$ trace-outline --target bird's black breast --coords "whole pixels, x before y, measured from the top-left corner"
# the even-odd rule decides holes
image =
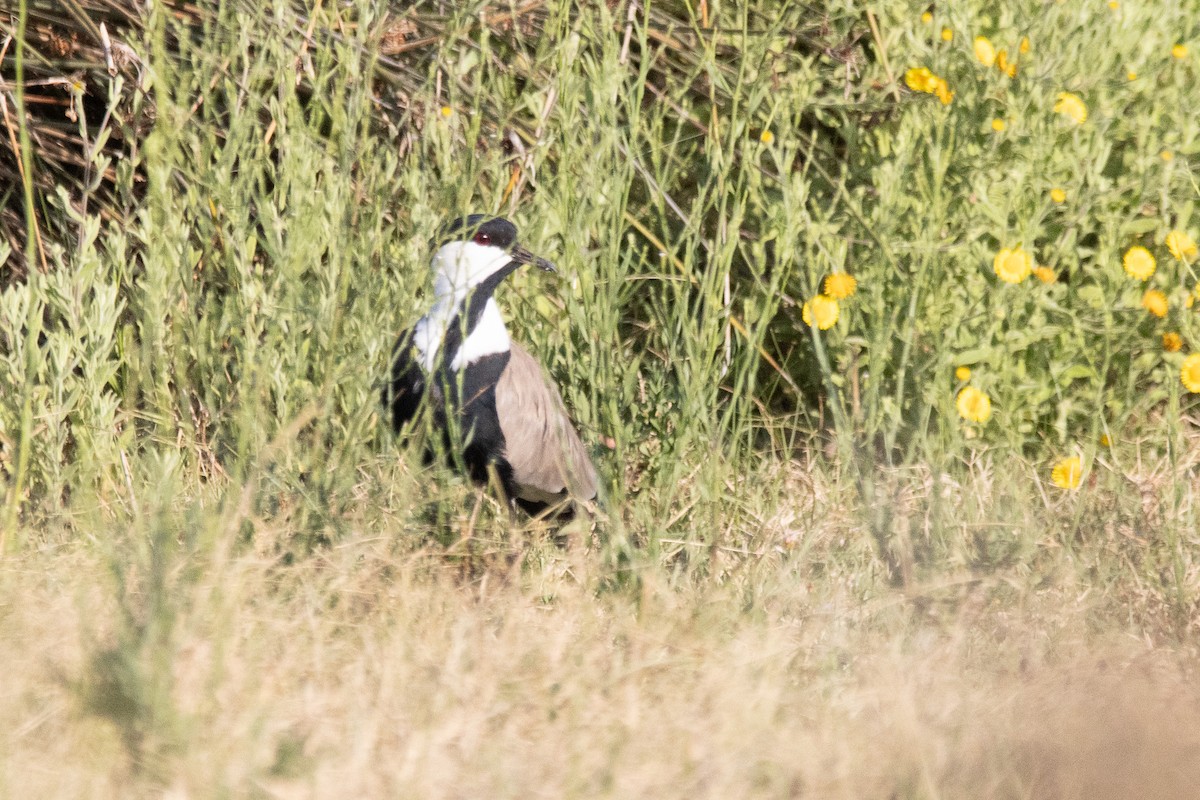
[[[432,374],[426,373],[419,360],[420,354],[412,342],[410,331],[401,335],[394,349],[390,379],[383,391],[383,403],[390,411],[393,429],[399,434],[419,413],[422,402],[430,402],[435,425],[442,430],[445,444],[449,451],[460,453],[471,477],[480,482],[488,480],[488,465],[495,468],[506,492],[513,496],[512,470],[505,457],[505,439],[496,410],[496,387],[510,360],[509,352],[486,355],[459,370],[451,370],[443,355]]]
[[[425,373],[418,360],[419,354],[413,342],[413,333],[410,329],[399,337],[394,348],[390,379],[386,384],[382,393],[382,400],[385,407],[390,410],[393,430],[398,433],[415,417],[425,394],[427,381]]]
[[[457,416],[459,443],[469,472],[475,480],[483,481],[487,479],[487,470],[489,463],[497,468],[505,488],[511,495],[511,470],[505,458],[505,439],[496,410],[496,387],[510,359],[509,352],[486,355],[456,372],[446,369],[441,376],[450,408]]]

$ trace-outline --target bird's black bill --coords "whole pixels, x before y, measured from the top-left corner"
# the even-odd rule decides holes
[[[543,258],[536,256],[520,245],[515,245],[512,249],[510,253],[514,261],[523,264],[532,265],[544,271],[551,272],[557,272],[555,265],[551,262]]]

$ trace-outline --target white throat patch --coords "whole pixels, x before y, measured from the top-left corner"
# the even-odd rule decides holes
[[[507,352],[510,348],[511,341],[495,301],[490,297],[475,327],[467,336],[451,360],[450,366],[451,370],[458,370],[488,355]],[[462,306],[462,299],[450,295],[439,299],[431,311],[414,326],[413,343],[420,355],[420,362],[427,373],[433,371],[449,325]]]
[[[485,356],[507,352],[512,344],[495,300],[489,298],[475,328],[471,331],[455,355],[450,365],[452,370],[458,370],[481,359]]]

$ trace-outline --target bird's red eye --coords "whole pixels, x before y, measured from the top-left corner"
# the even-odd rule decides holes
[[[480,231],[475,234],[473,241],[477,244],[482,245],[488,245],[490,242],[490,234]]]

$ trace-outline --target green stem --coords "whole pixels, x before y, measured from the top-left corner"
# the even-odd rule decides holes
[[[25,352],[25,367],[21,389],[22,400],[16,470],[5,503],[5,525],[0,534],[0,556],[4,555],[10,543],[16,541],[21,502],[28,470],[32,432],[32,409],[31,382],[35,369],[34,358],[41,321],[40,306],[36,303],[35,278],[38,269],[34,251],[38,249],[32,177],[32,152],[25,111],[24,82],[24,57],[27,14],[27,0],[20,0],[15,53],[15,97],[18,122],[22,181],[26,222],[26,243],[25,252],[28,281],[26,288],[28,294]]]

